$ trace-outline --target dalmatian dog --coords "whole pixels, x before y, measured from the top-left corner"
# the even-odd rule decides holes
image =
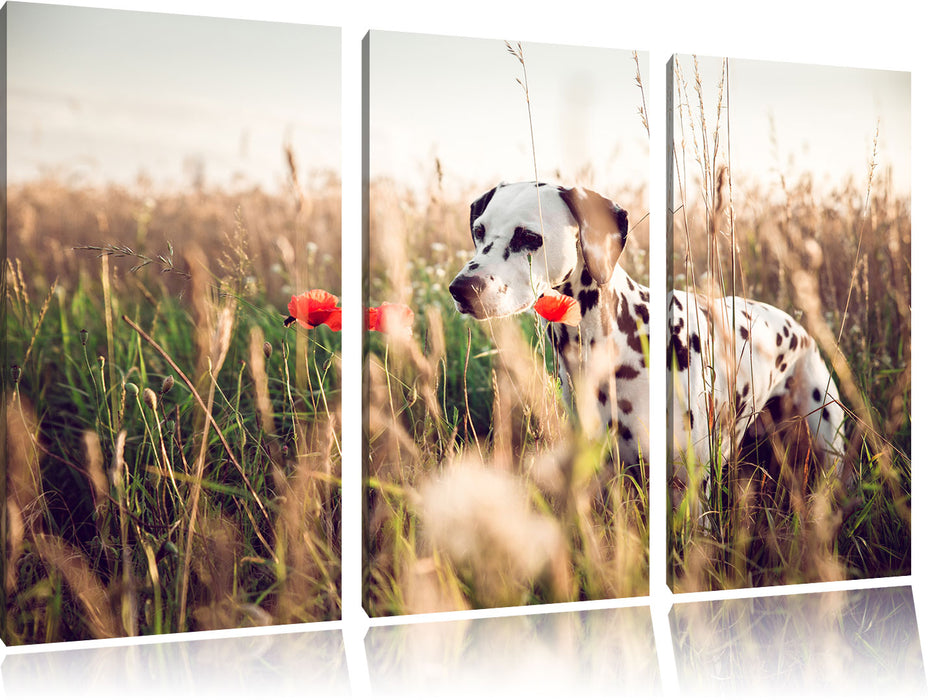
[[[580,405],[586,400],[572,383],[580,380],[591,359],[610,346],[612,363],[599,380],[590,384],[603,426],[615,432],[622,469],[648,459],[649,396],[648,363],[649,289],[633,281],[618,264],[628,233],[627,213],[610,200],[590,190],[529,182],[498,185],[471,203],[469,222],[476,253],[454,279],[449,288],[458,310],[479,319],[505,317],[530,309],[542,294],[558,292],[578,300],[583,318],[577,327],[551,324],[550,338],[558,358],[564,396]],[[668,388],[683,422],[673,421],[672,449],[675,481],[687,481],[686,463],[706,464],[711,458],[711,429],[728,425],[735,431],[717,443],[725,458],[747,438],[765,433],[799,416],[806,418],[814,454],[824,467],[841,469],[843,412],[836,388],[812,338],[789,315],[767,304],[736,298],[710,301],[699,295],[676,291],[669,294]]]
[[[550,324],[549,335],[559,363],[559,375],[567,405],[583,404],[582,387],[572,387],[575,380],[591,379],[589,389],[597,403],[600,427],[615,430],[621,467],[634,466],[649,459],[648,425],[649,407],[649,379],[647,369],[649,290],[635,283],[617,263],[625,244],[628,228],[627,213],[613,202],[589,190],[564,188],[541,183],[500,184],[471,204],[469,221],[476,252],[448,287],[459,311],[479,319],[505,317],[530,309],[539,297],[554,290],[578,300],[582,317],[578,326]],[[587,377],[587,368],[600,353],[604,366],[597,377]]]

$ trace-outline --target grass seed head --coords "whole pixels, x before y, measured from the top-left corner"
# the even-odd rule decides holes
[[[144,404],[148,406],[154,413],[157,411],[158,399],[156,394],[153,390],[146,386],[143,393],[143,398]]]
[[[554,572],[564,569],[568,556],[558,521],[535,512],[520,480],[508,472],[469,462],[463,462],[449,467],[442,475],[421,488],[422,514],[429,541],[452,561],[474,583],[476,596],[485,606],[520,603],[528,581],[544,578],[557,589]]]
[[[167,375],[163,381],[160,391],[160,395],[164,395],[170,391],[174,385],[174,377],[171,375]]]

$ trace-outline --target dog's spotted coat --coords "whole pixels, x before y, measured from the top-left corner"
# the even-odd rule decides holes
[[[702,295],[675,291],[668,296],[668,377],[683,420],[671,425],[675,460],[674,479],[686,483],[686,463],[706,465],[712,457],[710,435],[719,435],[718,446],[723,459],[753,436],[776,434],[782,438],[776,445],[764,444],[758,462],[771,459],[775,448],[783,453],[780,458],[792,462],[804,459],[796,435],[808,435],[806,451],[814,456],[824,473],[833,469],[841,475],[844,452],[844,412],[834,383],[813,339],[790,315],[768,304],[738,297],[721,298],[711,301]]]
[[[499,184],[471,204],[470,223],[476,253],[449,285],[458,310],[480,319],[508,316],[530,309],[540,296],[552,290],[575,298],[581,306],[582,319],[578,327],[552,324],[550,336],[560,361],[560,375],[566,399],[581,404],[586,398],[573,392],[572,382],[581,381],[592,357],[610,349],[613,365],[587,386],[594,391],[602,423],[617,434],[622,469],[649,457],[648,431],[649,411],[648,351],[649,289],[633,281],[617,263],[624,247],[628,229],[627,213],[608,199],[585,189],[567,189],[541,183]],[[842,426],[844,416],[835,387],[811,337],[788,314],[766,304],[734,297],[709,304],[702,296],[675,291],[668,296],[668,379],[684,422],[675,421],[673,438],[675,479],[684,479],[687,454],[703,465],[710,459],[709,438],[712,427],[734,426],[734,435],[720,442],[725,457],[752,430],[765,429],[760,413],[767,411],[771,419],[767,430],[797,416],[806,417],[817,457],[828,466],[839,463],[843,451]]]

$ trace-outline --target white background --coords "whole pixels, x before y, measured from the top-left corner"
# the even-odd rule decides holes
[[[913,583],[924,659],[931,674],[936,653],[936,617],[929,589],[933,548],[929,536],[934,523],[928,496],[934,488],[932,454],[920,436],[932,435],[936,422],[928,401],[933,392],[934,373],[929,366],[934,314],[927,289],[931,256],[934,140],[933,92],[936,88],[931,11],[925,4],[894,0],[890,3],[794,1],[768,4],[747,2],[567,2],[508,3],[503,0],[474,0],[460,4],[412,0],[400,2],[312,2],[308,3],[187,0],[142,0],[135,2],[98,2],[103,7],[338,26],[342,28],[342,151],[344,251],[357,251],[361,228],[359,185],[361,181],[361,40],[369,29],[376,29],[635,49],[650,52],[649,65],[652,179],[651,200],[652,284],[659,299],[663,284],[665,182],[664,101],[665,63],[673,52],[895,70],[912,71],[912,132],[913,256],[914,343],[920,358],[913,369],[914,424],[913,487],[916,515],[913,525]],[[344,489],[344,557],[345,643],[348,647],[352,691],[368,692],[363,652],[352,642],[366,631],[367,619],[350,604],[360,598],[360,579],[355,563],[360,561],[360,492],[354,488]],[[343,261],[343,306],[346,312],[343,353],[345,367],[359,366],[359,323],[361,261],[348,253]],[[361,405],[360,383],[347,371],[344,383],[344,473],[347,481],[362,458],[354,406]],[[660,586],[660,568],[654,567],[654,608],[665,609],[671,602]],[[652,544],[653,551],[662,553],[658,537]],[[662,419],[662,402],[654,407]],[[664,676],[673,673],[664,662]],[[84,692],[101,696],[88,687]],[[497,156],[479,153],[478,158]]]

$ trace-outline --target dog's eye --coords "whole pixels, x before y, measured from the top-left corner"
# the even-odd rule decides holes
[[[543,237],[539,234],[522,227],[516,228],[509,244],[509,248],[511,252],[516,253],[526,250],[531,252],[540,248],[543,243]]]
[[[473,228],[472,233],[474,240],[479,243],[483,242],[485,233],[485,229],[483,225],[479,224]]]

